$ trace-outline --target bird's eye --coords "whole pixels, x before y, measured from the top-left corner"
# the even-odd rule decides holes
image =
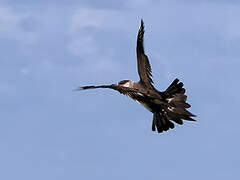
[[[125,79],[124,81],[121,81],[120,80],[119,85],[122,85],[126,83],[127,81]]]

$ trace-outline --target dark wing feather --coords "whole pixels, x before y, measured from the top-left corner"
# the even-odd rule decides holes
[[[144,24],[142,19],[141,22],[140,28],[138,33],[137,42],[137,49],[136,47],[137,53],[137,57],[138,71],[140,78],[140,82],[144,84],[144,85],[149,87],[153,87],[153,82],[151,77],[152,77],[151,71],[151,67],[147,56],[145,55],[143,43],[144,35]]]

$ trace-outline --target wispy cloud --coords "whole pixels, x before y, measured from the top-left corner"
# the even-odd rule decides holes
[[[70,41],[69,48],[71,53],[72,52],[74,55],[79,56],[83,58],[85,57],[86,59],[88,56],[95,55],[99,50],[99,48],[94,40],[95,39],[91,36],[89,35],[87,36],[82,37],[78,38],[74,38],[71,43]]]
[[[31,20],[30,15],[26,12],[20,12],[14,11],[14,9],[10,6],[0,6],[0,38],[6,38],[13,39],[20,42],[25,44],[29,44],[33,43],[36,39],[37,38],[36,34],[32,31],[31,32],[30,26]]]
[[[116,24],[119,26],[123,21],[119,21],[120,23],[114,23],[114,19],[118,20],[119,14],[120,12],[116,10],[112,10],[91,8],[80,8],[76,10],[71,19],[71,24],[69,32],[71,39],[69,42],[68,47],[69,51],[75,56],[77,56],[85,62],[83,63],[89,63],[89,66],[96,71],[101,71],[108,70],[111,72],[112,69],[116,69],[117,63],[119,66],[118,62],[113,60],[114,55],[111,45],[104,47],[101,44],[104,42],[98,42],[99,38],[97,38],[102,36],[102,30],[107,31],[111,31],[116,28]]]
[[[75,12],[72,18],[71,28],[71,32],[77,32],[77,31],[82,29],[83,28],[91,27],[98,28],[102,26],[105,16],[106,18],[107,12],[103,10],[101,10],[90,8],[81,8]]]
[[[164,72],[166,79],[172,79],[178,73],[176,63],[182,68],[186,68],[188,63],[202,63],[195,59],[207,58],[209,62],[209,66],[215,66],[215,61],[222,60],[216,54],[220,55],[226,51],[226,42],[231,45],[232,41],[238,39],[240,30],[240,24],[237,23],[240,11],[239,6],[233,6],[230,2],[229,4],[223,3],[217,4],[213,2],[186,3],[180,2],[168,3],[160,1],[156,3],[152,1],[146,4],[143,2],[139,4],[134,1],[125,1],[126,9],[120,11],[116,10],[89,8],[79,8],[73,13],[70,30],[71,38],[69,45],[69,49],[72,54],[88,61],[93,58],[94,62],[91,66],[97,67],[96,58],[104,59],[104,61],[114,58],[119,52],[111,47],[118,47],[118,41],[112,41],[112,45],[105,44],[104,48],[99,42],[98,36],[103,36],[102,32],[111,32],[120,33],[127,38],[129,42],[125,41],[124,43],[132,42],[132,49],[134,50],[136,34],[140,18],[144,19],[146,23],[146,52],[148,53],[154,72]],[[116,66],[124,67],[128,60],[121,60]],[[147,11],[141,11],[141,18],[138,11],[144,9]],[[216,53],[221,49],[221,53]],[[132,7],[131,3],[136,5]],[[124,54],[124,46],[122,50]],[[158,61],[158,65],[154,64]],[[150,8],[151,10],[146,13]]]
[[[74,13],[72,17],[71,30],[72,33],[76,32],[82,29],[83,28],[92,28],[113,29],[115,28],[127,31],[133,27],[134,27],[134,24],[132,23],[129,24],[129,22],[136,21],[135,16],[136,12],[134,12],[129,9],[120,10],[114,9],[115,10],[110,9],[106,9],[88,8],[78,8]],[[128,26],[125,25],[127,24]]]
[[[27,15],[22,14],[18,14],[14,13],[10,7],[4,6],[0,6],[0,32],[5,32],[10,30],[14,28],[18,25],[20,20],[26,16]]]

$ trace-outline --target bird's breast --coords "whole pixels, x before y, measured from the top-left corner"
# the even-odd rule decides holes
[[[151,112],[153,112],[150,106],[148,106],[150,105],[141,101],[135,100],[136,102],[140,104],[144,107]]]

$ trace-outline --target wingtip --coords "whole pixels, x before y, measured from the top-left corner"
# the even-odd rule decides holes
[[[142,19],[141,18],[141,22],[138,33],[138,41],[141,42],[143,41],[144,31],[144,24]]]
[[[197,117],[197,115],[193,114],[192,113],[192,117]],[[196,120],[195,119],[195,121],[196,121]]]
[[[144,23],[142,18],[141,17],[140,29],[143,29],[144,27]]]

